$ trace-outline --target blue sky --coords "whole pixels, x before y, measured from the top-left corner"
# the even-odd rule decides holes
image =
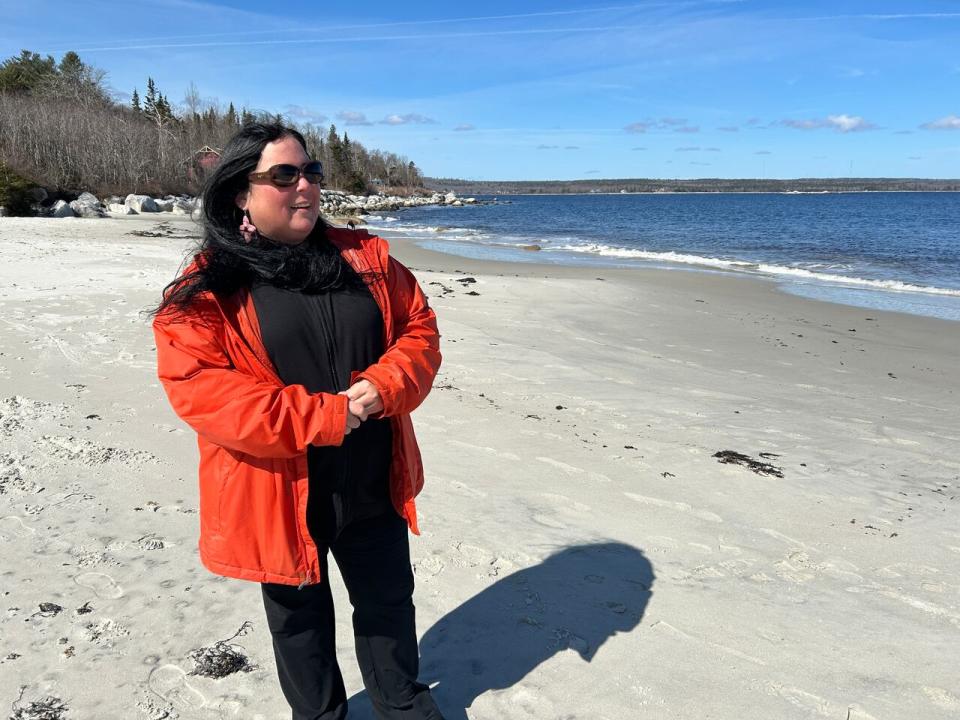
[[[159,0],[129,2],[38,0],[0,3],[0,55],[7,58],[25,48],[58,56],[71,49],[107,72],[110,85],[124,97],[152,76],[172,102],[181,101],[191,81],[208,100],[283,113],[298,121],[337,125],[367,145],[405,154],[431,176],[479,179],[562,179],[628,177],[960,177],[960,2],[954,0],[773,2],[768,0],[719,0],[659,2],[488,1],[484,3],[306,2]]]

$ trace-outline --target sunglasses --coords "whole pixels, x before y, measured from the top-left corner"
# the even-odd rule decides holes
[[[312,184],[318,184],[323,181],[324,175],[321,161],[312,161],[301,168],[291,164],[277,164],[264,171],[251,173],[247,176],[251,180],[266,180],[278,187],[287,187],[295,185],[301,176]]]

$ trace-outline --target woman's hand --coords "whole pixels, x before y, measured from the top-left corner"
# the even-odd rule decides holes
[[[348,405],[348,411],[346,417],[346,427],[344,435],[349,435],[351,431],[358,428],[363,420],[359,416],[359,412],[362,412],[361,406],[349,400]]]
[[[348,396],[348,413],[347,432],[358,427],[360,422],[366,421],[370,415],[383,411],[383,403],[375,386],[367,380],[361,379],[347,390],[340,393]],[[357,419],[357,425],[351,427],[351,419]]]

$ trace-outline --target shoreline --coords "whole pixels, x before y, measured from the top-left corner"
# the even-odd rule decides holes
[[[949,292],[925,292],[912,283],[903,283],[919,289],[878,288],[867,284],[873,282],[887,282],[858,278],[845,281],[816,277],[806,278],[801,275],[793,276],[787,271],[781,274],[758,270],[752,272],[734,267],[708,264],[709,258],[704,258],[704,263],[673,261],[666,257],[661,259],[621,257],[564,251],[559,262],[539,262],[535,259],[539,252],[524,250],[521,246],[474,243],[461,243],[462,245],[479,248],[480,252],[498,249],[508,253],[517,253],[523,260],[505,260],[490,258],[490,262],[500,263],[511,266],[574,267],[599,271],[615,267],[629,272],[647,270],[670,272],[682,271],[700,274],[719,274],[744,280],[774,284],[781,293],[850,307],[903,314],[914,317],[932,317],[949,322],[960,322],[960,297],[952,293],[960,292],[950,288],[930,288]],[[372,232],[416,244],[421,250],[464,260],[469,259],[467,255],[422,247],[421,243],[443,244],[443,233],[436,233],[436,237],[414,236],[404,233],[402,228],[393,229],[378,225]],[[871,293],[873,302],[868,302],[869,298],[854,303],[857,293]],[[924,312],[909,309],[911,299],[914,307],[923,306],[923,298],[930,298]],[[895,307],[895,298],[900,298],[900,308]],[[863,285],[857,285],[858,280],[865,281]],[[814,288],[805,293],[802,288]]]
[[[476,259],[421,247],[416,239],[387,231],[377,232],[390,243],[392,254],[395,250],[399,259],[412,262],[415,267],[437,272],[470,273],[503,276],[523,277],[533,275],[568,279],[589,280],[601,275],[626,286],[641,285],[652,285],[663,291],[682,289],[686,294],[694,294],[703,288],[702,292],[715,292],[721,288],[725,297],[748,295],[757,302],[767,302],[771,296],[782,299],[783,304],[796,303],[814,314],[823,313],[824,308],[843,309],[843,315],[851,317],[874,313],[896,316],[905,321],[929,321],[933,324],[923,323],[930,332],[956,332],[956,320],[914,314],[902,311],[868,308],[793,294],[782,290],[778,285],[783,282],[774,278],[756,277],[735,271],[718,268],[699,269],[694,267],[662,268],[539,263],[535,261],[519,263],[492,259]]]

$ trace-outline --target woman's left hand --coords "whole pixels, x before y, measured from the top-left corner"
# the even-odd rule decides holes
[[[345,394],[352,403],[359,403],[363,408],[363,413],[358,416],[363,422],[371,416],[383,410],[383,404],[379,393],[375,386],[366,379],[359,380],[347,390],[339,394]]]

